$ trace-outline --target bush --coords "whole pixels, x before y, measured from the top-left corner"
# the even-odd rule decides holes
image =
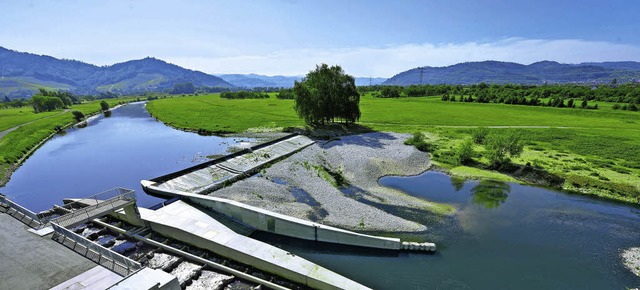
[[[282,89],[284,90],[280,90],[276,96],[279,99],[294,99],[294,94],[292,89]]]
[[[459,165],[468,164],[472,161],[473,153],[473,140],[471,139],[467,139],[457,148],[456,152],[456,156],[457,164]]]
[[[230,99],[268,99],[269,95],[268,94],[264,92],[246,91],[240,91],[236,92],[222,92],[220,95],[221,98]]]
[[[479,127],[472,131],[472,138],[474,143],[479,144],[484,144],[485,139],[489,131],[486,127]]]
[[[85,117],[85,116],[82,112],[75,110],[73,111],[72,112],[73,116],[76,121],[80,121],[84,119]]]
[[[432,147],[428,142],[426,142],[424,134],[420,132],[414,132],[412,137],[408,139],[403,143],[406,145],[411,145],[413,146],[420,151],[426,152],[431,151]]]
[[[101,108],[102,111],[106,111],[109,110],[109,105],[106,101],[102,100],[100,104]]]
[[[513,132],[506,132],[503,134],[494,134],[490,135],[486,142],[487,156],[491,167],[498,168],[510,162],[510,157],[515,157],[520,155],[523,150],[523,145],[518,134]]]
[[[401,96],[401,92],[402,88],[401,87],[393,86],[384,86],[381,91],[381,97],[384,98],[400,98]]]

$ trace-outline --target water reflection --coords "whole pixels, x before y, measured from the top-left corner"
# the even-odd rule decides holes
[[[488,180],[482,180],[476,186],[471,189],[471,191],[473,198],[473,202],[477,204],[484,205],[485,208],[497,208],[501,204],[505,202],[511,189],[508,184],[500,181]],[[452,185],[454,182],[452,178]]]
[[[451,177],[451,184],[455,191],[456,192],[458,192],[464,187],[466,180],[465,178],[457,177]]]
[[[456,204],[459,209],[455,216],[460,225],[437,223],[430,226],[425,239],[438,243],[438,250],[434,256],[416,255],[411,254],[405,257],[401,254],[400,258],[342,256],[295,249],[294,253],[324,265],[374,289],[549,289],[583,288],[590,289],[624,289],[638,287],[638,277],[625,269],[620,257],[621,250],[637,245],[640,240],[640,219],[637,208],[530,186],[492,181],[467,180],[462,188],[456,191],[461,182],[439,172],[428,171],[418,176],[406,177],[385,177],[380,180],[381,185],[401,190],[411,195],[432,201]],[[416,274],[416,269],[428,269],[428,275]]]
[[[104,117],[108,118],[112,116],[112,113],[109,109],[108,111],[104,111]]]

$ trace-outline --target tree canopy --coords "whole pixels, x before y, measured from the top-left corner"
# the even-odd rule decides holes
[[[51,111],[62,108],[67,108],[72,105],[75,99],[69,92],[65,91],[48,91],[41,88],[38,94],[33,96],[31,100],[35,113],[43,112],[47,111]]]
[[[303,80],[299,82],[295,80],[293,92],[294,90],[295,109],[298,115],[305,120],[306,124],[323,124],[336,121],[336,119],[344,121],[348,123],[353,123],[360,119],[361,114],[359,107],[360,96],[356,88],[354,79],[352,76],[345,74],[341,67],[337,65],[329,67],[327,64],[316,65],[315,70],[309,72]]]

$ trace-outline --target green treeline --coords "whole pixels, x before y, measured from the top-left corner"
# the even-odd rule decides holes
[[[597,105],[590,106],[589,102],[602,101],[628,104],[615,106],[614,109],[619,109],[636,111],[640,102],[640,84],[629,84],[617,85],[613,84],[605,85],[526,85],[510,84],[502,85],[481,83],[468,86],[458,85],[412,85],[407,87],[395,86],[382,86],[360,87],[360,92],[373,92],[373,97],[389,98],[436,96],[441,96],[443,101],[473,102],[484,103],[499,103],[521,105],[545,106],[592,109],[597,109]]]
[[[220,97],[222,98],[229,99],[268,99],[269,95],[268,94],[264,92],[254,91],[239,91],[237,92],[224,92],[220,93]]]
[[[279,99],[294,99],[295,97],[293,90],[294,89],[281,89],[276,96]]]
[[[40,89],[38,94],[33,96],[31,99],[31,104],[33,108],[35,113],[52,111],[58,109],[67,108],[78,101],[72,94],[66,91],[48,91],[44,89]]]

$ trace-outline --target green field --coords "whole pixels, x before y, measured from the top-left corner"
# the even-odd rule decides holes
[[[61,110],[50,112],[44,112],[37,114],[34,113],[32,108],[28,107],[18,108],[0,109],[0,132],[28,122],[57,115],[62,113],[65,111]]]
[[[363,95],[360,105],[362,116],[360,124],[378,131],[408,132],[423,131],[437,148],[432,152],[435,162],[455,174],[467,177],[485,177],[498,178],[502,174],[474,168],[454,166],[448,159],[458,144],[468,137],[476,126],[487,126],[494,133],[504,130],[514,130],[520,132],[526,145],[524,153],[513,161],[518,164],[530,164],[566,179],[564,188],[574,191],[632,203],[639,203],[640,191],[640,113],[612,110],[610,104],[602,103],[599,110],[589,110],[496,104],[442,102],[439,97],[384,99]],[[147,105],[148,110],[156,117],[172,127],[218,133],[264,130],[281,130],[287,127],[304,125],[294,112],[292,100],[266,99],[234,100],[222,99],[217,94],[156,100]],[[486,161],[482,156],[483,146],[476,146],[476,167],[481,168]]]
[[[8,177],[11,172],[11,167],[29,152],[32,148],[55,132],[59,128],[72,124],[75,122],[71,111],[76,110],[83,112],[86,116],[100,111],[100,100],[86,103],[75,105],[67,110],[60,110],[35,114],[32,108],[26,107],[11,109],[0,109],[0,132],[21,125],[18,129],[10,132],[0,139],[0,186],[8,181]],[[133,100],[135,98],[127,98],[123,99],[108,99],[107,102],[112,107],[119,103],[126,102]]]

